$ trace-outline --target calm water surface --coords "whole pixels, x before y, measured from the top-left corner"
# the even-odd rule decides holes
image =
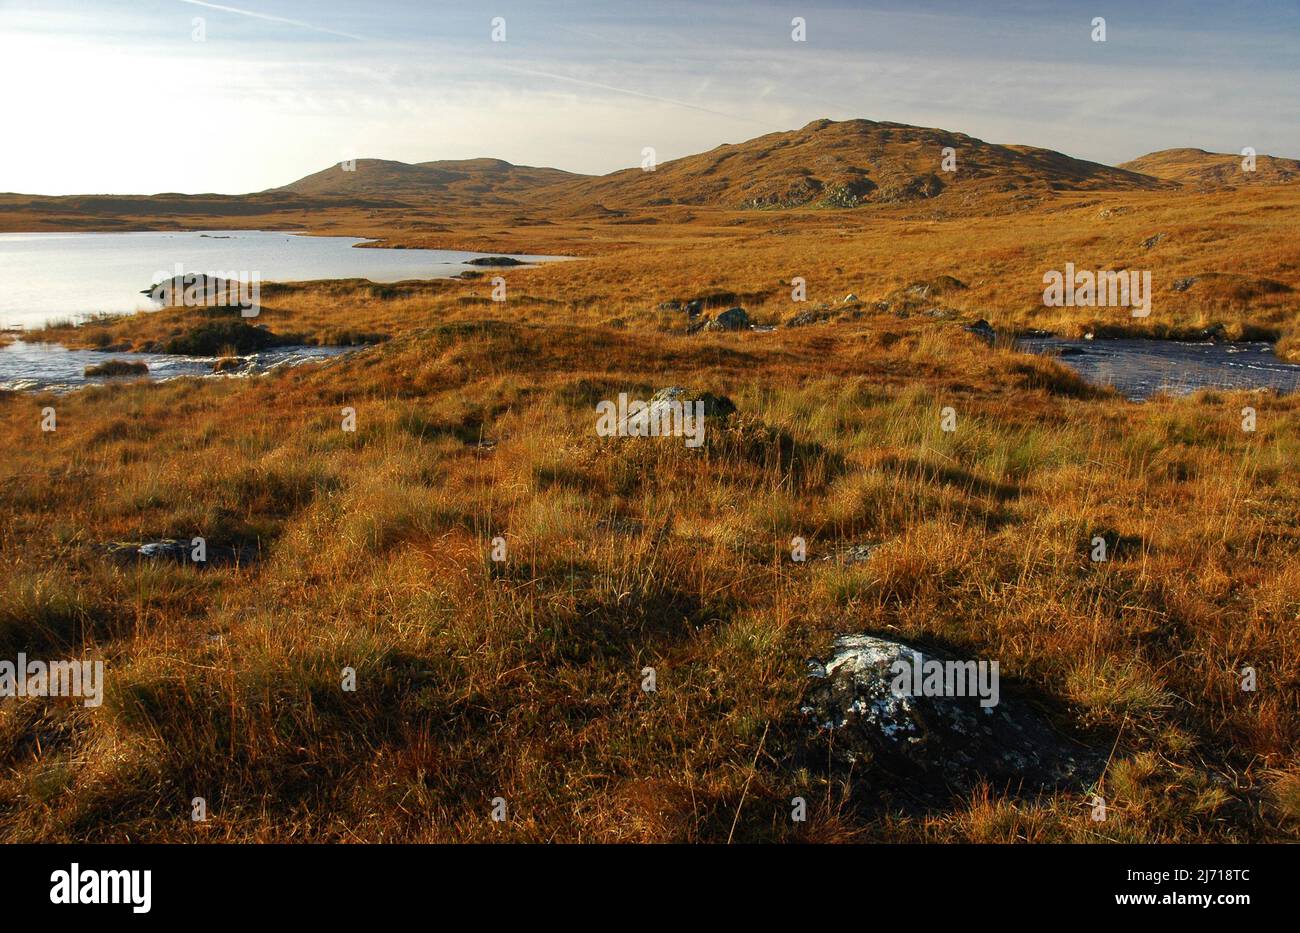
[[[178,262],[185,272],[239,272],[260,274],[261,282],[359,278],[380,282],[448,277],[471,268],[464,261],[489,254],[444,250],[356,248],[356,243],[373,242],[353,237],[322,237],[262,231],[0,234],[0,329],[39,327],[50,321],[74,319],[97,313],[126,313],[155,307],[142,292],[160,278],[172,276]],[[515,259],[530,262],[553,261],[564,257],[513,255]]]
[[[1300,385],[1300,365],[1283,361],[1273,355],[1271,344],[1264,342],[1184,342],[1128,338],[1083,340],[1054,337],[1019,338],[1016,345],[1023,350],[1054,355],[1094,384],[1111,386],[1131,400],[1145,400],[1162,391],[1174,394],[1186,394],[1202,388],[1244,389],[1273,388],[1285,393],[1295,391]]]

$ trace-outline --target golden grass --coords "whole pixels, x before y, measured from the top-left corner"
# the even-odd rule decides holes
[[[1160,277],[1218,269],[1297,285],[1294,241],[1277,235],[1294,217],[1294,194],[1262,189],[1214,195],[1125,194],[1113,222],[1098,218],[1102,196],[1073,200],[1055,213],[934,223],[829,212],[711,216],[716,224],[549,230],[541,242],[475,225],[501,251],[539,247],[584,261],[508,273],[510,301],[490,303],[483,282],[449,282],[391,290],[340,282],[268,290],[262,324],[315,340],[346,330],[382,333],[388,341],[326,364],[262,377],[94,387],[63,396],[1,396],[0,649],[106,659],[108,695],[101,709],[27,698],[0,703],[0,834],[8,840],[750,840],[1083,841],[1266,840],[1294,836],[1300,593],[1297,401],[1219,392],[1134,405],[1085,386],[1056,363],[983,346],[952,321],[874,310],[903,286],[950,273],[970,286],[937,302],[1007,327],[1055,324],[1037,300],[1044,263],[1156,263]],[[1000,662],[1006,683],[1049,702],[1057,721],[1114,755],[1100,786],[1110,817],[1093,823],[1084,791],[1021,800],[989,787],[936,812],[888,811],[792,758],[806,660],[847,630],[929,639]],[[594,402],[676,384],[730,396],[740,415],[696,452],[676,441],[596,438]],[[731,290],[760,322],[789,316],[789,277],[806,277],[813,303],[858,293],[865,308],[846,322],[765,333],[685,335],[685,315],[654,310],[659,301]],[[256,543],[263,558],[251,567],[113,566],[94,547],[102,542],[199,535],[216,544]],[[1236,314],[1244,327],[1294,327],[1290,293],[1202,300],[1191,290],[1185,307],[1157,303],[1154,323],[1181,327]],[[191,325],[195,312],[172,311],[54,332],[51,339],[143,345]],[[796,533],[816,558],[845,543],[883,543],[865,565],[786,559]],[[1092,536],[1106,536],[1113,560],[1089,561]],[[1247,664],[1258,671],[1258,691],[1240,691],[1236,674]],[[1245,400],[1259,410],[1257,433],[1238,429]],[[809,801],[809,823],[789,822],[793,796]],[[1162,229],[1172,236],[1148,256],[1137,241]],[[210,819],[190,821],[192,797],[206,797]],[[942,407],[958,410],[958,431],[939,430]],[[44,406],[57,408],[58,431],[39,431]],[[656,668],[658,692],[641,692],[642,668]],[[508,821],[489,819],[495,796],[508,800]],[[341,431],[342,408],[356,408],[357,432]],[[488,559],[494,537],[506,539],[507,561]],[[344,667],[357,671],[356,693],[339,689]]]

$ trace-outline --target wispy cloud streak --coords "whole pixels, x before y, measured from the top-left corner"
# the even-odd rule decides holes
[[[240,15],[265,21],[291,25],[322,33],[355,40],[367,41],[367,37],[356,34],[315,25],[301,20],[277,16],[239,8],[197,0],[179,0],[179,2],[194,6]]]

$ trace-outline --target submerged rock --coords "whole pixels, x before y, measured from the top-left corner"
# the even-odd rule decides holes
[[[829,658],[811,662],[810,679],[801,710],[807,726],[812,761],[829,761],[841,767],[854,765],[854,776],[869,782],[907,782],[903,789],[920,797],[965,791],[986,780],[1000,789],[1031,791],[1087,784],[1099,776],[1104,757],[1057,734],[1044,717],[1020,699],[1002,696],[992,664],[976,665],[890,639],[866,635],[843,635],[834,641]],[[929,689],[932,670],[953,671],[947,686],[940,677],[938,690]],[[919,672],[925,677],[915,684],[913,675]]]

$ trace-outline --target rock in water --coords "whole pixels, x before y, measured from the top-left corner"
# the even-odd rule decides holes
[[[511,257],[499,256],[491,256],[487,257],[481,257],[465,261],[466,265],[500,267],[504,267],[524,265],[524,262]]]
[[[810,733],[810,760],[854,766],[854,776],[874,785],[906,782],[900,789],[920,798],[966,791],[985,779],[999,789],[1026,792],[1090,783],[1102,772],[1103,757],[1058,735],[1041,715],[1017,699],[981,689],[996,681],[987,666],[984,681],[974,680],[976,665],[896,641],[868,635],[847,635],[835,639],[830,658],[811,662],[811,678],[801,710]],[[950,687],[933,691],[926,680],[913,685],[913,673],[933,671],[935,661],[941,669],[967,673],[965,696]]]

